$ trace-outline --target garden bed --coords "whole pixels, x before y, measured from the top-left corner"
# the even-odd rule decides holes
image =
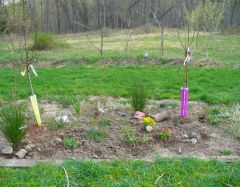
[[[108,159],[123,158],[153,160],[157,157],[162,156],[172,157],[179,156],[193,156],[203,158],[211,158],[214,156],[221,156],[226,154],[234,156],[238,156],[239,152],[240,143],[236,140],[224,132],[221,126],[218,128],[210,126],[205,115],[206,104],[199,102],[190,102],[190,114],[188,118],[182,119],[179,115],[179,101],[173,100],[150,100],[145,110],[147,114],[152,115],[159,113],[167,112],[168,115],[166,119],[156,124],[153,131],[148,132],[144,129],[142,124],[133,119],[134,112],[132,111],[128,100],[123,98],[115,99],[108,97],[91,97],[81,102],[79,108],[82,112],[78,113],[77,106],[63,106],[57,103],[44,102],[40,104],[40,109],[42,116],[44,122],[47,126],[46,130],[39,130],[34,123],[30,122],[33,116],[29,115],[29,130],[27,136],[19,147],[19,149],[29,147],[28,151],[25,158],[30,159],[54,159],[77,158],[102,159]],[[170,129],[172,133],[172,137],[165,141],[157,138],[157,133],[164,128]],[[69,117],[69,122],[65,123],[56,121],[55,118],[64,115]],[[0,148],[7,144],[0,140]],[[5,158],[15,158],[17,157],[13,154]]]

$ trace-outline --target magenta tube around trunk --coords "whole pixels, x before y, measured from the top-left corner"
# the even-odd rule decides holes
[[[186,117],[188,114],[188,88],[186,87],[182,87],[181,90],[181,111],[180,113],[181,117]]]

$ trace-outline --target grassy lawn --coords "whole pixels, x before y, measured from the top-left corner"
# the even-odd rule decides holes
[[[133,67],[125,67],[113,66],[107,67],[78,65],[60,68],[38,69],[39,77],[33,77],[33,82],[35,91],[39,98],[46,98],[50,99],[56,96],[70,98],[79,95],[106,95],[127,97],[134,82],[140,80],[145,84],[149,92],[149,97],[158,99],[169,98],[179,98],[179,88],[183,85],[182,72],[176,67],[145,66]],[[191,68],[189,73],[190,100],[200,100],[212,103],[229,103],[238,102],[240,99],[239,93],[240,89],[240,83],[239,81],[240,73],[238,69],[222,68]],[[11,69],[0,69],[0,87],[5,89],[0,89],[0,98],[3,100],[8,100],[12,98],[12,92],[14,85],[14,71]],[[20,99],[28,97],[29,93],[29,88],[27,79],[25,77],[19,76],[17,82],[17,95]]]
[[[97,163],[88,161],[67,161],[63,164],[69,176],[70,186],[88,186],[101,187],[105,186],[114,187],[140,187],[169,186],[190,187],[194,186],[199,187],[203,187],[240,186],[240,162],[237,162],[229,164],[223,163],[216,161],[205,161],[188,158],[180,159],[170,159],[162,158],[157,160],[153,163],[149,163],[141,161],[123,161],[101,162]],[[26,169],[12,169],[0,168],[0,187],[22,186],[26,187],[35,186],[66,186],[66,180],[63,168],[59,166],[45,165],[40,165],[35,167]]]
[[[99,53],[92,45],[100,46],[100,37],[95,33],[88,33],[91,37],[89,42],[84,32],[79,34],[56,35],[55,38],[62,43],[66,43],[65,47],[49,51],[42,51],[38,52],[38,61],[60,60],[77,62],[82,60],[93,63],[102,59]],[[132,37],[129,43],[129,51],[126,58],[142,59],[144,52],[148,50],[149,58],[159,59],[161,61],[169,60],[178,57],[183,58],[183,51],[178,40],[176,31],[168,29],[165,33],[165,53],[163,57],[160,52],[160,37],[159,33],[137,34],[139,32],[134,30],[135,34]],[[225,35],[215,34],[209,41],[208,52],[205,50],[208,43],[209,36],[205,33],[201,33],[198,42],[198,47],[196,47],[196,43],[193,44],[193,58],[198,59],[208,57],[223,64],[235,64],[240,63],[240,35]],[[105,60],[109,59],[124,58],[125,56],[124,51],[127,31],[110,30],[104,39],[104,52],[103,59]],[[0,49],[0,62],[7,61],[10,55],[7,49],[7,44],[1,40]],[[187,36],[181,31],[182,41]],[[18,52],[11,58],[16,58],[19,57]]]

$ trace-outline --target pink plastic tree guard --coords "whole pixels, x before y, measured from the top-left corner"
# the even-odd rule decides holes
[[[188,115],[188,98],[189,92],[188,87],[181,87],[181,114],[180,112],[181,117],[187,117]]]

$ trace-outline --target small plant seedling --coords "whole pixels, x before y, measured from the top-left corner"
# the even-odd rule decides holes
[[[73,102],[73,107],[75,111],[75,112],[79,117],[81,112],[81,107],[80,102],[75,102],[77,103]]]
[[[107,136],[107,134],[103,131],[98,130],[95,128],[91,128],[90,130],[86,132],[85,137],[85,138],[96,142],[100,142],[104,140]]]
[[[152,141],[154,139],[150,136],[146,135],[143,136],[143,141],[144,143],[148,143]]]
[[[172,133],[169,129],[165,128],[164,128],[160,130],[161,131],[156,134],[158,135],[156,135],[159,140],[161,140],[166,141],[172,137]]]
[[[70,137],[66,136],[64,138],[64,145],[71,148],[77,148],[79,145],[79,143],[74,139]]]
[[[129,145],[134,146],[140,142],[140,138],[135,135],[134,130],[133,128],[124,128],[120,136],[120,138],[124,141]]]
[[[140,139],[135,135],[133,134],[129,135],[131,134],[127,135],[127,137],[126,141],[128,145],[130,145],[134,146],[140,142]]]
[[[232,151],[228,150],[221,150],[220,149],[219,154],[223,156],[228,156],[232,154]]]
[[[110,119],[102,118],[104,119],[100,119],[98,123],[100,126],[104,127],[111,126],[112,125],[112,121]]]

